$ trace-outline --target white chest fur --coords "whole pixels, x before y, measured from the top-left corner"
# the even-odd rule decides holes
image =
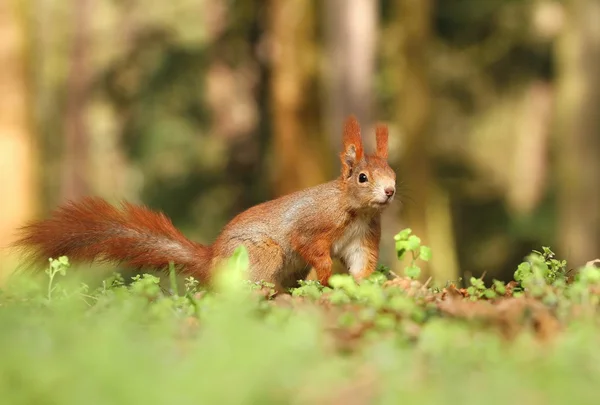
[[[362,218],[357,218],[348,225],[341,237],[334,242],[332,248],[332,256],[336,258],[342,258],[347,264],[349,272],[354,275],[359,273],[363,270],[367,263],[367,253],[364,246],[367,235],[369,231],[369,221]]]

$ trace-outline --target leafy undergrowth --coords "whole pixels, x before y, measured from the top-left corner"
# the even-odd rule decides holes
[[[127,283],[117,274],[93,289],[73,277],[67,258],[51,260],[43,282],[22,276],[15,277],[0,292],[0,396],[4,404],[439,404],[454,402],[465,404],[596,404],[600,369],[598,310],[600,301],[600,270],[591,263],[570,276],[565,263],[556,259],[549,249],[531,253],[515,272],[515,279],[507,284],[494,280],[486,285],[482,279],[472,279],[466,289],[453,282],[437,287],[419,282],[419,261],[431,258],[431,253],[409,229],[395,236],[398,256],[412,258],[403,275],[397,275],[384,268],[359,284],[346,275],[333,275],[327,288],[309,280],[287,295],[276,295],[269,284],[243,281],[248,260],[245,250],[239,249],[209,291],[200,288],[195,280],[188,278],[180,292],[171,268],[167,291],[155,276],[142,275]]]

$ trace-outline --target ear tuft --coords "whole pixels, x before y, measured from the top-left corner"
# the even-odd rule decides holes
[[[345,177],[349,177],[351,175],[353,167],[360,161],[362,160],[364,155],[359,123],[355,116],[351,115],[346,120],[343,133],[343,150],[340,156],[342,164],[342,171]]]
[[[383,159],[388,159],[388,129],[387,125],[379,123],[376,127],[376,156],[377,156]]]
[[[360,161],[363,157],[363,147],[361,137],[360,125],[359,125],[358,121],[354,115],[350,115],[347,119],[345,123],[343,137],[343,146],[345,151],[348,151],[349,147],[353,144],[355,151],[355,157],[356,161]]]

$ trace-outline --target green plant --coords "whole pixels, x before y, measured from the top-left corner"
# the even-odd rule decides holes
[[[45,272],[48,276],[47,300],[51,302],[53,293],[57,288],[54,281],[56,275],[66,276],[66,271],[70,266],[68,258],[66,256],[62,256],[56,259],[49,258],[49,265]]]
[[[298,280],[299,287],[292,289],[291,292],[292,296],[301,297],[305,297],[316,300],[316,299],[320,298],[325,288],[318,281],[314,280]],[[335,275],[330,278],[329,282],[331,283],[331,279],[335,279]]]
[[[408,277],[415,279],[419,277],[421,273],[421,269],[416,264],[419,259],[426,262],[430,260],[432,255],[430,248],[421,244],[421,239],[417,236],[412,234],[412,230],[410,228],[406,228],[394,236],[396,250],[398,259],[401,260],[408,254],[410,254],[411,264],[404,269],[404,273]]]
[[[502,282],[498,280],[494,279],[490,288],[486,287],[483,278],[479,278],[471,277],[469,281],[471,286],[467,287],[467,293],[468,293],[471,300],[477,300],[482,298],[491,299],[495,298],[499,295],[504,295],[506,292],[506,285]]]
[[[566,261],[560,261],[555,258],[555,254],[547,247],[543,247],[542,252],[534,251],[528,256],[524,262],[519,265],[517,270],[514,275],[516,281],[521,284],[525,283],[534,284],[551,284],[556,281],[564,280],[566,277]]]

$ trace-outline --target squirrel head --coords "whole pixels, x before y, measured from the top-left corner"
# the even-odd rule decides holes
[[[342,167],[341,179],[344,185],[353,209],[382,210],[392,202],[396,191],[395,185],[397,176],[387,162],[388,154],[388,127],[382,123],[376,126],[376,150],[375,154],[365,155],[363,148],[359,124],[355,116],[351,116],[345,121],[343,136],[343,150],[340,156]]]

